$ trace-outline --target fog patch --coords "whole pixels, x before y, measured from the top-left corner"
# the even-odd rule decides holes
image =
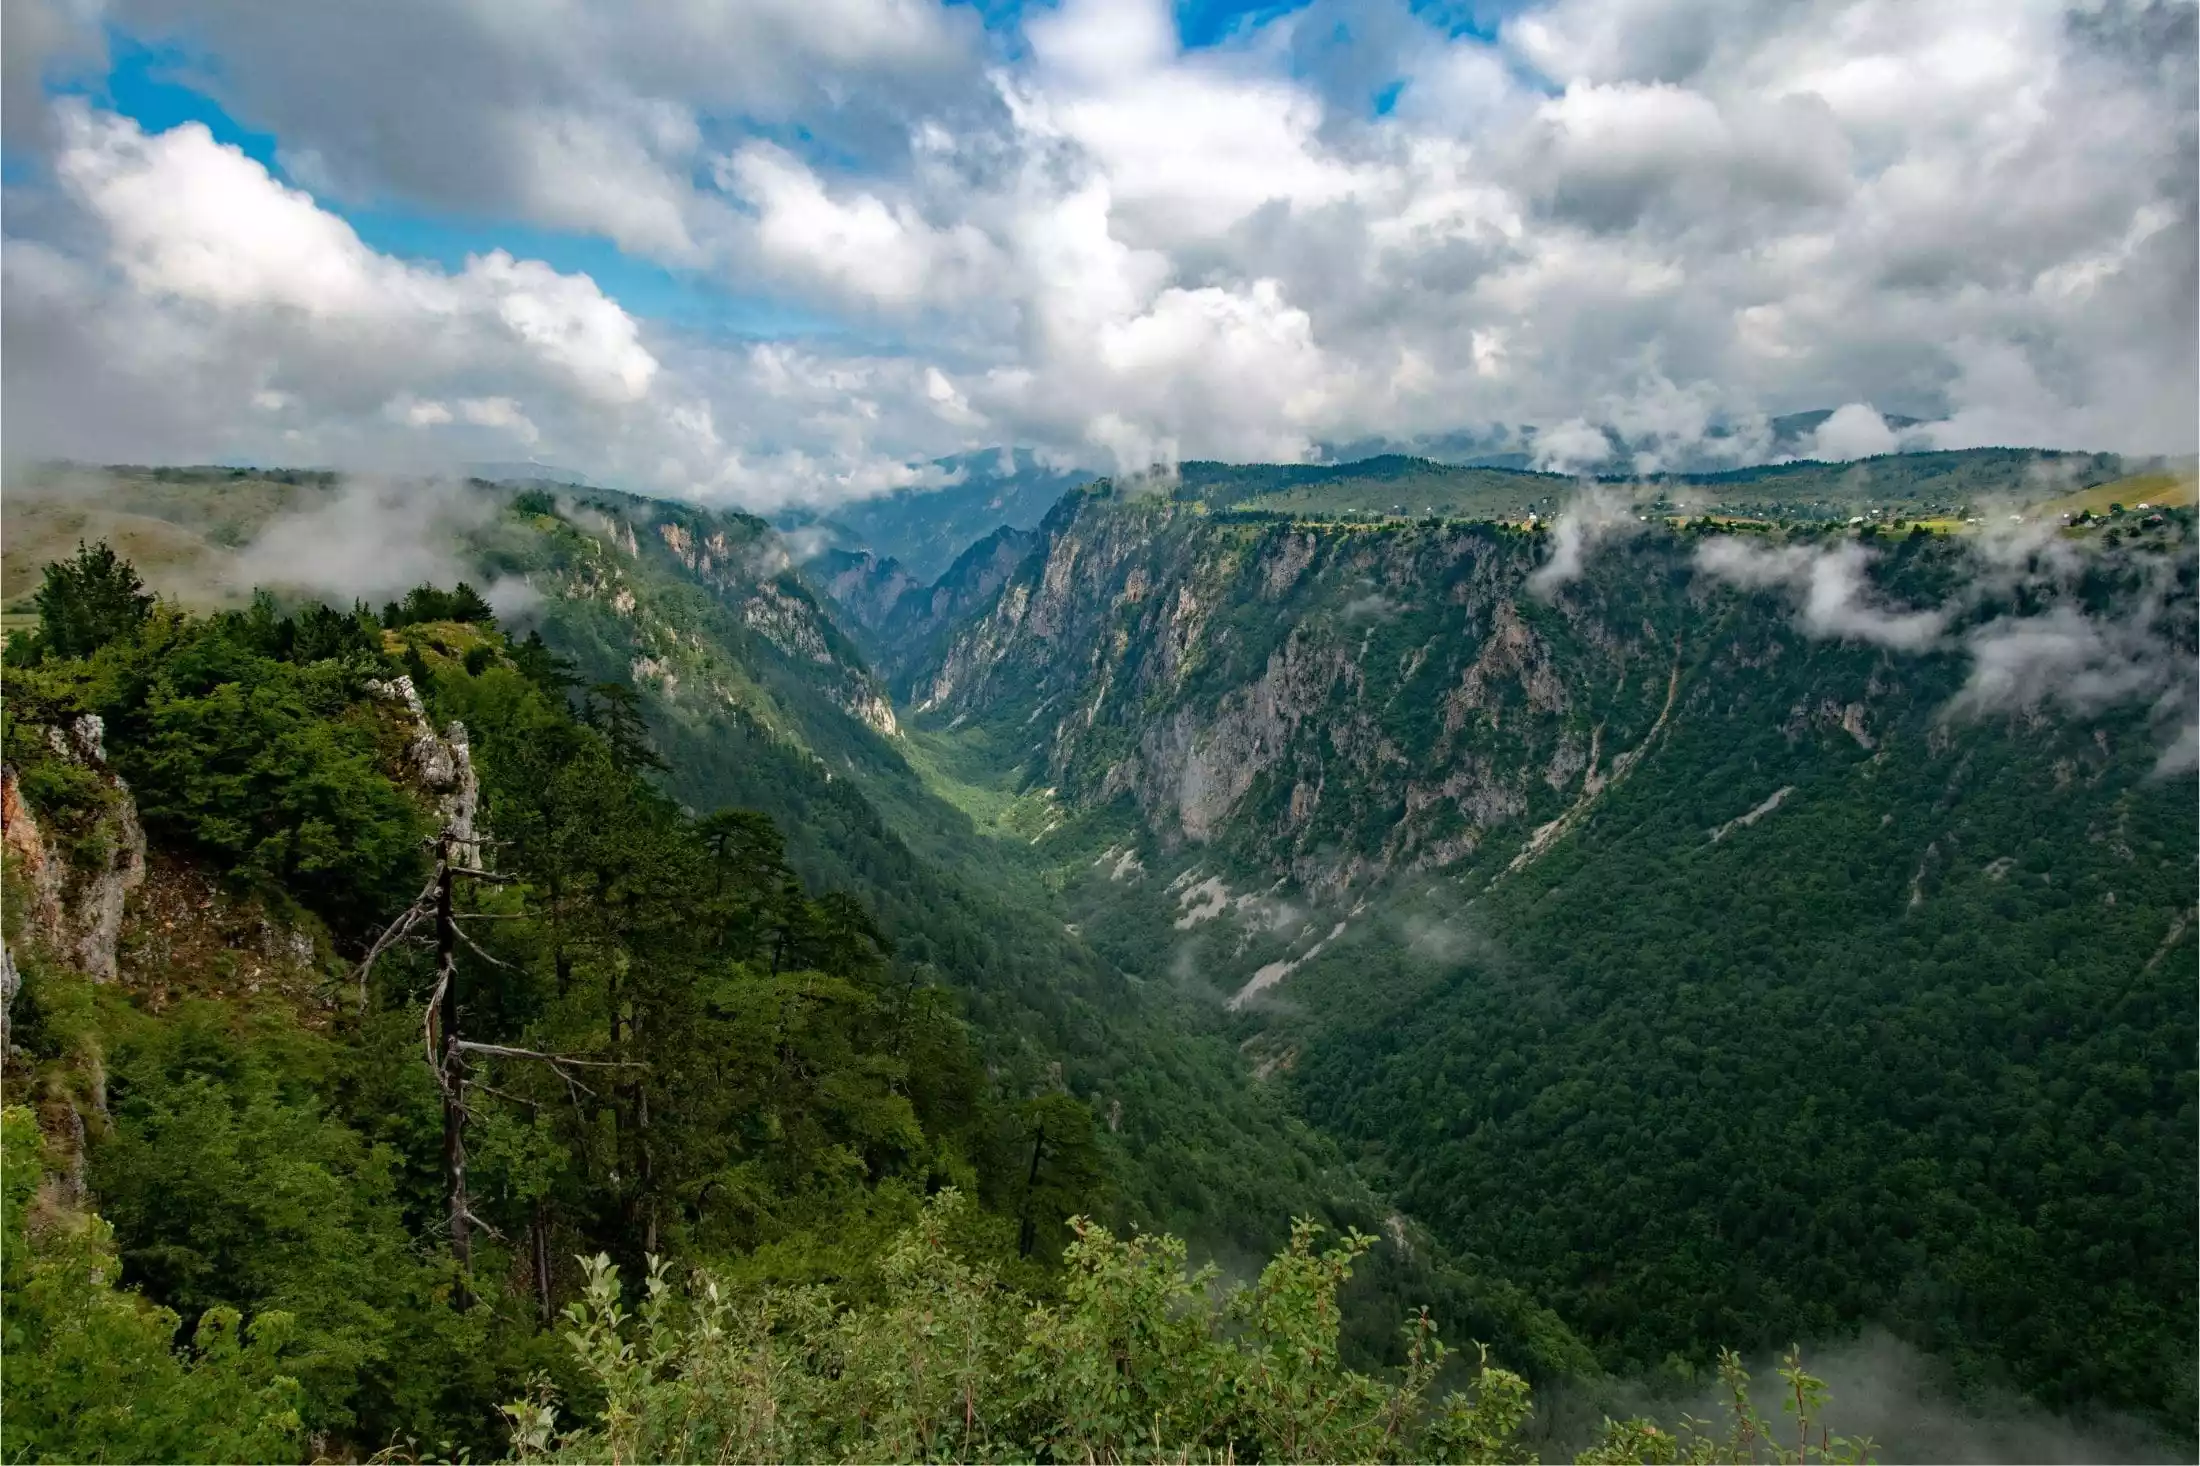
[[[1977,588],[2013,589],[2019,585],[2044,581],[2060,585],[2072,584],[2084,570],[2086,553],[2079,543],[2062,534],[2059,521],[2011,512],[2004,503],[1991,501],[1981,506],[1981,523],[1976,533],[1965,538],[1966,546],[1975,564]]]
[[[1340,613],[1346,621],[1386,619],[1397,614],[1400,608],[1398,603],[1379,593],[1372,592],[1347,602],[1342,608]]]
[[[460,553],[461,538],[487,525],[498,511],[496,502],[451,480],[403,481],[370,477],[349,478],[333,496],[272,521],[238,553],[230,571],[241,584],[312,594],[333,603],[394,598],[421,584],[452,585],[470,573]]]
[[[1998,618],[1968,633],[1964,643],[1973,661],[1970,675],[1950,707],[1955,715],[1976,715],[2034,707],[2052,698],[2081,713],[2164,689],[2176,674],[2175,651],[2139,622],[2101,622],[2069,606],[2058,606],[2038,616]]]
[[[1416,912],[1406,916],[1399,923],[1400,935],[1406,946],[1417,955],[1440,965],[1455,966],[1474,958],[1486,956],[1490,949],[1489,942],[1460,919]]]
[[[1987,1389],[1959,1393],[1945,1364],[1881,1328],[1872,1326],[1854,1340],[1802,1348],[1803,1369],[1826,1383],[1829,1395],[1817,1425],[1837,1436],[1871,1439],[1875,1461],[1933,1463],[2000,1463],[2172,1462],[2189,1458],[2146,1422],[2113,1413],[2064,1417],[2010,1391]],[[1708,1372],[1702,1382],[1683,1393],[1639,1379],[1592,1383],[1564,1382],[1537,1392],[1538,1418],[1529,1429],[1548,1458],[1570,1456],[1594,1442],[1604,1418],[1647,1417],[1674,1428],[1685,1414],[1708,1423],[1708,1433],[1721,1438],[1732,1424],[1725,1394]],[[1775,1440],[1793,1446],[1792,1417],[1781,1410],[1776,1356],[1749,1360],[1752,1402],[1771,1425]]]
[[[1550,556],[1527,579],[1529,593],[1546,599],[1581,576],[1589,553],[1601,543],[1632,531],[1639,525],[1628,495],[1609,485],[1587,483],[1580,486],[1559,512],[1552,535]]]
[[[1722,536],[1705,541],[1697,549],[1694,562],[1700,571],[1744,589],[1786,588],[1801,600],[1798,627],[1811,638],[1862,642],[1908,652],[1924,651],[1940,641],[1949,617],[1942,608],[1914,611],[1891,610],[1875,604],[1866,572],[1872,558],[1868,550],[1851,540],[1821,547],[1790,545],[1761,546],[1736,536]]]
[[[781,572],[791,564],[805,564],[821,555],[832,547],[832,534],[822,526],[811,525],[777,533],[776,538],[760,541],[757,552],[759,575],[768,578]],[[765,561],[773,562],[766,568]]]
[[[2154,778],[2168,778],[2191,773],[2200,768],[2200,724],[2187,722],[2161,754],[2151,772]]]
[[[484,598],[500,620],[508,623],[528,618],[546,599],[526,578],[518,576],[502,576],[492,580],[483,593]]]
[[[1804,1352],[1805,1367],[1828,1384],[1827,1424],[1837,1434],[1871,1437],[1878,1445],[1877,1459],[1892,1461],[1983,1463],[2019,1461],[2041,1463],[2144,1462],[2185,1460],[2157,1432],[2133,1418],[2105,1415],[2089,1419],[2059,1416],[2009,1391],[1987,1391],[1959,1400],[1941,1363],[1884,1330],[1874,1328],[1855,1341]],[[1756,1395],[1771,1410],[1776,1389],[1760,1389]]]

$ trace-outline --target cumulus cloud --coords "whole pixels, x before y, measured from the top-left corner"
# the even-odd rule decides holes
[[[1531,460],[1537,469],[1566,473],[1586,471],[1607,463],[1615,451],[1604,429],[1576,416],[1536,434]]]
[[[1841,461],[1878,456],[1897,451],[1900,445],[1895,434],[1878,411],[1865,403],[1849,403],[1838,408],[1814,431],[1807,456],[1826,461]]]
[[[1738,536],[1717,536],[1699,544],[1694,561],[1701,572],[1745,589],[1785,588],[1799,600],[1798,626],[1812,638],[1855,641],[1911,652],[1927,649],[1940,640],[1949,616],[1940,608],[1911,611],[1890,610],[1877,604],[1866,573],[1872,557],[1861,544],[1845,540],[1828,546],[1760,545]]]
[[[10,190],[6,274],[7,405],[54,450],[100,457],[255,456],[408,466],[470,434],[567,462],[602,480],[704,497],[829,499],[901,486],[927,458],[1011,441],[1128,471],[1194,457],[1306,459],[1325,443],[1524,425],[1543,464],[1571,471],[1752,461],[1772,451],[1771,414],[1841,403],[1813,447],[1846,458],[1891,446],[1883,410],[1931,420],[1920,439],[2192,452],[2197,261],[2190,5],[2138,4],[2068,13],[2057,0],[1912,6],[1885,0],[1673,6],[1629,0],[1541,0],[1458,36],[1387,0],[1316,0],[1187,47],[1166,0],[1067,0],[986,33],[973,10],[912,0],[788,0],[627,8],[580,0],[523,24],[478,3],[325,8],[108,0],[107,24],[195,58],[184,77],[277,141],[280,178],[191,127],[155,136],[76,103],[49,110],[51,168]],[[343,222],[343,208],[392,202],[593,235],[732,291],[800,301],[807,325],[737,342],[639,320],[588,276],[496,250],[446,270],[376,254]],[[57,20],[23,65],[67,51],[64,0],[10,6]]]

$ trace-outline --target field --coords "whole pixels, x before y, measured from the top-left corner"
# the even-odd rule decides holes
[[[0,609],[16,615],[27,611],[46,564],[71,554],[79,541],[105,541],[137,567],[148,585],[196,610],[242,605],[251,588],[233,584],[227,573],[230,558],[272,518],[333,483],[331,476],[289,472],[271,476],[230,469],[97,469],[45,466],[10,474],[0,506]]]
[[[2194,506],[2196,499],[2196,476],[2189,465],[2181,471],[2144,473],[2116,479],[2047,501],[2034,507],[2033,512],[2040,515],[2068,514],[2074,517],[2087,510],[2097,516],[2108,515],[2118,503],[2129,511],[2143,504],[2153,508]]]

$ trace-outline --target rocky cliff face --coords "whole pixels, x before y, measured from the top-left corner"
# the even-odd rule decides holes
[[[537,516],[534,537],[513,547],[530,586],[589,625],[583,640],[598,653],[593,675],[614,675],[699,718],[734,707],[783,721],[789,692],[818,697],[886,738],[899,733],[891,702],[857,646],[821,605],[777,534],[759,519],[666,503],[604,496],[561,517]],[[762,707],[777,694],[781,707]]]
[[[884,630],[904,597],[925,588],[892,558],[882,558],[872,552],[828,549],[805,567],[807,574],[856,625],[872,630]]]
[[[868,552],[829,551],[803,567],[805,576],[830,598],[833,611],[891,683],[904,680],[909,670],[935,658],[952,630],[987,606],[1039,541],[1035,533],[1004,526],[970,545],[935,583],[921,584],[893,559],[882,560]]]
[[[101,807],[90,828],[64,846],[51,831],[45,830],[24,797],[15,770],[0,767],[0,840],[4,842],[10,868],[26,895],[26,933],[69,964],[102,981],[115,980],[126,902],[146,876],[146,841],[128,785],[107,766],[102,721],[86,714],[67,727],[46,730],[55,756],[94,772],[104,789]]]
[[[1127,802],[1163,848],[1204,847],[1327,895],[1407,870],[1486,867],[1492,880],[1536,862],[1584,825],[1681,725],[1744,741],[1775,730],[1784,747],[1834,758],[1916,756],[1960,762],[1967,738],[2005,713],[2088,737],[2084,712],[2047,691],[1970,706],[1980,681],[2051,622],[2068,631],[2090,614],[2129,644],[2134,691],[2166,692],[2172,650],[2191,647],[2192,586],[2165,578],[2159,552],[2101,548],[2015,572],[1995,547],[1922,534],[1763,547],[1699,524],[1678,531],[1625,518],[1572,578],[1546,571],[1563,540],[1539,530],[1461,521],[1322,522],[1213,512],[1201,504],[1103,487],[1066,499],[992,601],[910,677],[912,704],[924,718],[985,725],[1022,754],[1027,777],[1073,811]],[[1721,556],[1760,555],[1746,574],[1706,571]],[[1900,754],[1883,745],[1890,728],[1905,732]],[[2122,717],[2104,695],[2090,710]],[[2056,605],[2048,622],[2021,619]]]
[[[1316,888],[1342,888],[1395,869],[1448,865],[1599,788],[1629,751],[1654,734],[1671,684],[1682,606],[1662,595],[1651,614],[1613,620],[1602,606],[1534,603],[1520,589],[1543,549],[1537,537],[1504,526],[1458,522],[1346,526],[1210,515],[1195,505],[1093,494],[1049,524],[1045,543],[916,681],[916,707],[924,713],[1022,723],[1037,774],[1073,803],[1093,806],[1128,797],[1164,843],[1221,844]]]

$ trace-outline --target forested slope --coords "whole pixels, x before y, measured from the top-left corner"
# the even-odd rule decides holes
[[[1617,1366],[1703,1365],[1706,1339],[1823,1337],[1882,1321],[1954,1362],[1965,1380],[2013,1383],[2058,1406],[2112,1404],[2190,1426],[2195,1223],[2191,515],[2131,515],[2079,534],[2023,525],[2002,536],[1673,529],[1612,512],[1551,535],[1455,521],[1320,523],[1105,487],[1058,509],[1033,557],[934,663],[904,674],[922,736],[950,736],[1059,811],[1037,853],[1055,864],[1094,944],[1229,1002],[1248,1051],[1448,1241],[1525,1275]]]
[[[11,1061],[8,1246],[9,1454],[255,1458],[329,1449],[502,1449],[509,1425],[496,1411],[541,1379],[584,1425],[612,1388],[552,1325],[589,1283],[578,1260],[599,1252],[637,1278],[652,1253],[794,1307],[860,1308],[894,1295],[894,1235],[921,1225],[987,1276],[991,1307],[1028,1308],[1061,1296],[1069,1217],[1183,1215],[1212,1238],[1262,1248],[1292,1207],[1376,1224],[1373,1198],[1209,1040],[1171,1036],[1118,976],[1091,959],[1042,983],[1021,936],[1041,926],[917,859],[853,788],[792,739],[751,731],[745,776],[794,816],[817,858],[890,903],[803,883],[779,824],[756,808],[683,806],[662,791],[713,787],[677,769],[680,709],[580,675],[540,635],[508,639],[479,594],[423,587],[380,610],[255,602],[206,619],[154,604],[99,546],[48,573],[39,634],[11,638],[6,678]],[[1423,1300],[1543,1377],[1590,1364],[1556,1320],[1496,1280],[1459,1272],[1396,1227],[1317,1331],[1326,1379],[1379,1414],[1384,1388],[1336,1375],[1339,1348],[1364,1367],[1404,1358],[1396,1326]],[[1187,1399],[1182,1429],[1221,1443],[1272,1427]],[[860,730],[829,675],[818,700],[764,703],[751,727],[823,708]],[[527,503],[488,550],[505,567],[547,514]],[[636,574],[602,596],[623,617],[661,585]],[[925,1221],[919,1203],[950,1188],[976,1204]],[[1126,1077],[1113,1095],[1072,1088],[1091,1073]],[[1399,1405],[1425,1430],[1427,1378]],[[551,548],[529,573],[583,572]],[[461,1079],[435,1060],[462,1033]],[[768,696],[769,666],[750,662],[751,697]],[[1324,1265],[1328,1299],[1352,1269]],[[201,1352],[170,1356],[167,1328]],[[1085,1420],[1086,1438],[1130,1428]]]

